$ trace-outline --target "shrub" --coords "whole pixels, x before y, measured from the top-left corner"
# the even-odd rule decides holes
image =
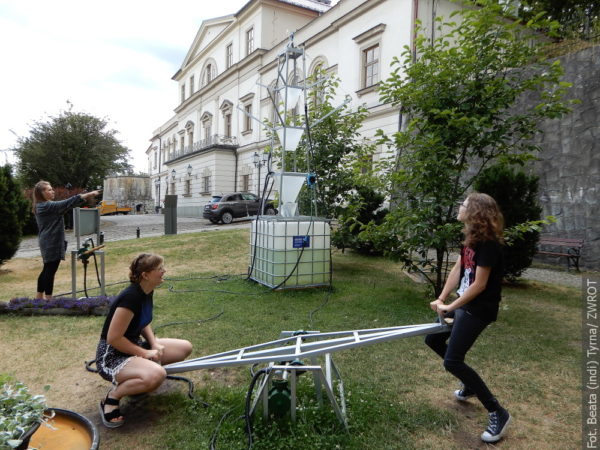
[[[31,395],[26,386],[19,382],[12,384],[6,383],[1,386],[0,393],[0,448],[15,448],[22,444],[24,434],[28,431],[28,429],[45,420],[44,412],[46,408],[44,395]]]
[[[475,190],[488,194],[496,200],[504,216],[506,228],[529,221],[540,220],[542,209],[539,205],[537,199],[539,178],[531,174],[527,174],[520,169],[516,169],[500,164],[490,167],[483,171],[480,177],[474,184]],[[535,253],[539,235],[538,231],[528,231],[505,248],[505,277],[509,280],[513,281],[521,275],[523,271],[531,265]]]
[[[17,252],[22,236],[22,229],[25,224],[29,213],[30,204],[22,194],[22,190],[13,176],[11,165],[7,165],[0,167],[0,216],[2,219],[0,221],[0,265],[9,259]]]
[[[341,249],[350,248],[362,254],[381,255],[382,251],[376,243],[372,241],[362,232],[363,226],[371,222],[380,226],[389,210],[382,207],[385,198],[384,195],[367,186],[361,186],[356,188],[356,192],[349,198],[349,202],[346,208],[344,208],[340,218],[340,227],[332,232],[332,244]]]

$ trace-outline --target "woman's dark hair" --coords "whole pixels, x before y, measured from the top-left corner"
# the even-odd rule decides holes
[[[129,278],[132,283],[140,283],[141,279],[144,272],[149,272],[160,267],[164,262],[164,258],[161,256],[156,254],[142,253],[135,257],[132,261],[130,265]]]
[[[33,214],[36,214],[36,207],[37,203],[45,202],[46,200],[44,196],[43,192],[46,187],[50,185],[50,183],[43,180],[39,180],[35,185],[32,192],[32,210]]]
[[[464,220],[465,226],[463,231],[465,236],[464,245],[472,248],[476,243],[490,240],[503,243],[503,235],[504,221],[503,216],[495,200],[487,194],[474,192],[467,196],[467,203]]]

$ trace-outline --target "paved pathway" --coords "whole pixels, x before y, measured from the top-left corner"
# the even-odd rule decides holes
[[[135,215],[102,216],[100,229],[104,234],[104,241],[109,242],[136,238],[136,231],[139,226],[140,232],[140,237],[164,236],[164,216],[160,214]],[[243,228],[249,227],[250,221],[238,219],[229,225],[215,225],[205,219],[177,217],[177,234],[204,231]],[[23,239],[14,258],[23,258],[40,256],[40,252],[37,237]],[[69,242],[67,253],[75,249],[76,239],[72,231],[66,231],[66,237]]]

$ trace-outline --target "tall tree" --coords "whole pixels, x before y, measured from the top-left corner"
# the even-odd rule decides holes
[[[546,17],[559,23],[559,37],[563,38],[574,37],[589,38],[593,32],[595,34],[600,33],[600,3],[596,0],[521,0],[518,13],[520,17],[529,20],[537,14],[543,13]]]
[[[535,20],[527,24],[504,20],[501,6],[493,2],[481,1],[482,8],[460,10],[458,23],[437,21],[441,36],[431,43],[421,33],[416,40],[417,59],[413,59],[412,49],[406,48],[402,60],[396,59],[391,77],[382,85],[381,92],[384,101],[401,106],[405,125],[403,130],[382,139],[397,150],[397,158],[388,164],[387,188],[395,206],[381,226],[367,229],[386,251],[412,269],[421,271],[431,283],[437,296],[443,285],[449,249],[459,241],[461,225],[456,222],[456,204],[465,196],[480,173],[492,160],[523,164],[533,157],[538,148],[531,139],[539,131],[538,124],[545,119],[559,117],[569,110],[562,98],[570,84],[559,81],[563,72],[559,62],[548,62],[538,57],[540,48],[536,43],[534,29],[539,23]],[[517,109],[518,101],[526,94],[537,96],[537,101]]]
[[[19,159],[18,166],[19,175],[25,184],[32,185],[42,178],[57,186],[63,186],[69,183],[75,187],[90,188],[102,184],[103,180],[109,173],[132,170],[127,161],[129,150],[120,143],[116,136],[118,131],[107,129],[108,121],[88,114],[69,112],[63,112],[57,117],[50,117],[47,122],[36,122],[29,132],[29,137],[21,138],[14,150]]]
[[[307,122],[309,126],[302,138],[295,152],[285,152],[286,168],[301,172],[311,171],[316,177],[316,184],[313,191],[305,186],[301,192],[299,200],[300,212],[304,214],[316,214],[322,217],[336,218],[340,215],[344,204],[357,186],[366,183],[366,174],[361,174],[361,169],[366,170],[366,164],[370,169],[374,143],[363,140],[360,131],[361,126],[368,113],[363,105],[353,110],[348,103],[343,103],[336,99],[336,91],[339,85],[339,80],[332,76],[328,76],[324,71],[319,71],[306,80],[309,85],[319,81],[307,96],[308,105],[303,114],[294,114],[288,120],[297,127]],[[277,156],[282,156],[279,150]]]
[[[11,165],[7,165],[0,167],[0,216],[2,219],[0,221],[0,265],[11,258],[17,252],[22,236],[22,229],[29,215],[30,203],[23,197],[22,189],[13,177]]]

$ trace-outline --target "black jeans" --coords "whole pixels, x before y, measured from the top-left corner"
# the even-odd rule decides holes
[[[482,404],[490,412],[495,411],[499,408],[499,404],[477,372],[464,363],[465,356],[483,330],[490,324],[462,309],[456,309],[454,316],[454,322],[450,332],[427,335],[424,342],[444,359],[444,368],[460,380],[466,388],[475,393]]]
[[[37,285],[37,292],[42,292],[48,295],[52,295],[55,275],[60,263],[60,260],[44,263],[43,269],[38,278]]]

